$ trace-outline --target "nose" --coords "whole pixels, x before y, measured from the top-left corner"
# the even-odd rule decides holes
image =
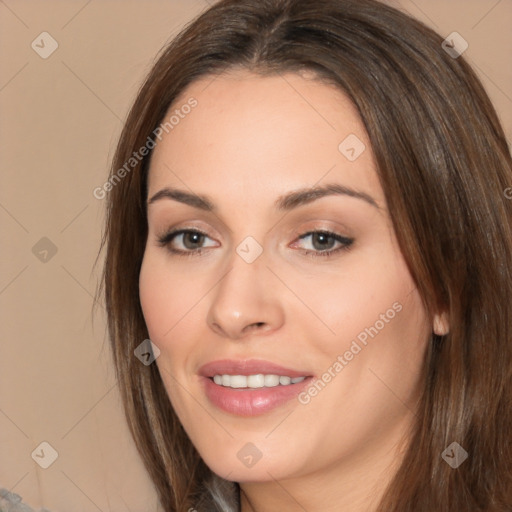
[[[233,340],[241,340],[256,334],[267,335],[281,327],[284,321],[284,312],[279,292],[280,288],[275,277],[266,266],[264,253],[251,263],[244,261],[235,251],[231,259],[230,269],[224,276],[212,292],[212,298],[207,317],[207,322],[210,328],[217,334]]]

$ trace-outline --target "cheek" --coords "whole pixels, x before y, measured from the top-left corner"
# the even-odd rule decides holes
[[[184,317],[197,300],[198,291],[194,289],[194,281],[189,279],[185,282],[176,274],[164,259],[150,250],[145,253],[139,276],[139,297],[144,317],[151,339],[158,344],[163,342],[171,333],[174,328]]]
[[[330,329],[333,336],[327,337],[329,349],[341,349],[340,341],[348,343],[359,335],[364,340],[366,330],[375,325],[379,331],[389,331],[388,325],[400,323],[409,314],[408,309],[416,310],[419,304],[409,304],[415,285],[405,265],[394,259],[394,255],[387,256],[384,250],[377,258],[370,254],[358,259],[357,263],[347,265],[347,269],[308,284],[303,292],[311,308]]]
[[[366,271],[352,277],[346,281],[348,298],[338,299],[337,317],[333,311],[331,319],[337,342],[329,342],[330,360],[334,362],[339,354],[343,357],[343,379],[339,379],[337,386],[344,390],[351,389],[350,394],[354,401],[354,408],[358,409],[363,404],[369,407],[376,396],[381,403],[401,407],[401,402],[395,400],[397,396],[406,403],[415,393],[428,339],[429,327],[423,303],[405,263],[398,257],[392,256],[385,265],[366,266]]]
[[[331,330],[331,335],[318,336],[313,356],[317,369],[340,376],[333,379],[332,387],[317,401],[317,406],[328,408],[335,402],[350,404],[356,417],[366,418],[366,411],[377,397],[391,412],[392,406],[402,407],[396,396],[405,401],[412,399],[417,388],[429,332],[428,322],[423,304],[406,264],[397,252],[383,250],[379,255],[371,254],[359,260],[360,266],[354,265],[347,271],[334,276],[324,287],[324,293],[312,289],[308,296],[310,306]],[[315,414],[323,414],[314,405]]]
[[[162,276],[159,266],[152,263],[151,259],[145,254],[141,268],[139,279],[139,297],[144,317],[151,339],[155,342],[160,337],[163,326],[162,321],[165,317],[168,310],[172,311],[168,302],[171,297],[167,297],[165,291],[168,284],[164,274]]]
[[[186,339],[181,335],[188,330],[186,312],[191,309],[188,303],[193,303],[194,295],[190,287],[183,286],[178,277],[170,271],[166,263],[150,250],[145,253],[139,276],[139,297],[149,337],[158,347],[161,352],[161,356],[157,358],[156,362],[162,377],[163,382],[174,408],[178,412],[182,408],[179,395],[176,391],[175,378],[182,381],[183,377],[178,370],[183,368],[183,363],[190,351]],[[179,336],[180,343],[171,342]],[[176,368],[171,365],[172,361],[177,362]]]

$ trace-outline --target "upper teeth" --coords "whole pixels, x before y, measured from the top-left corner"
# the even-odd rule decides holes
[[[212,378],[216,384],[233,388],[250,388],[273,387],[280,385],[286,385],[298,383],[304,380],[305,377],[292,378],[287,376],[281,376],[273,374],[263,375],[265,374],[257,374],[248,376],[238,375],[216,375]]]

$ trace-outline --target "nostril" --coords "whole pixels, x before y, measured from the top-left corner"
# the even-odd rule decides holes
[[[265,322],[259,322],[251,324],[246,327],[247,330],[252,329],[259,328],[265,325]]]

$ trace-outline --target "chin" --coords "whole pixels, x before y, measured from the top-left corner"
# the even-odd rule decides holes
[[[291,452],[272,453],[272,455],[265,455],[266,448],[264,443],[259,443],[260,449],[253,442],[233,442],[233,449],[227,450],[217,453],[199,453],[207,466],[217,475],[227,480],[239,482],[258,482],[271,481],[275,479],[282,479],[297,476],[305,465],[300,461],[294,460],[295,453]]]

